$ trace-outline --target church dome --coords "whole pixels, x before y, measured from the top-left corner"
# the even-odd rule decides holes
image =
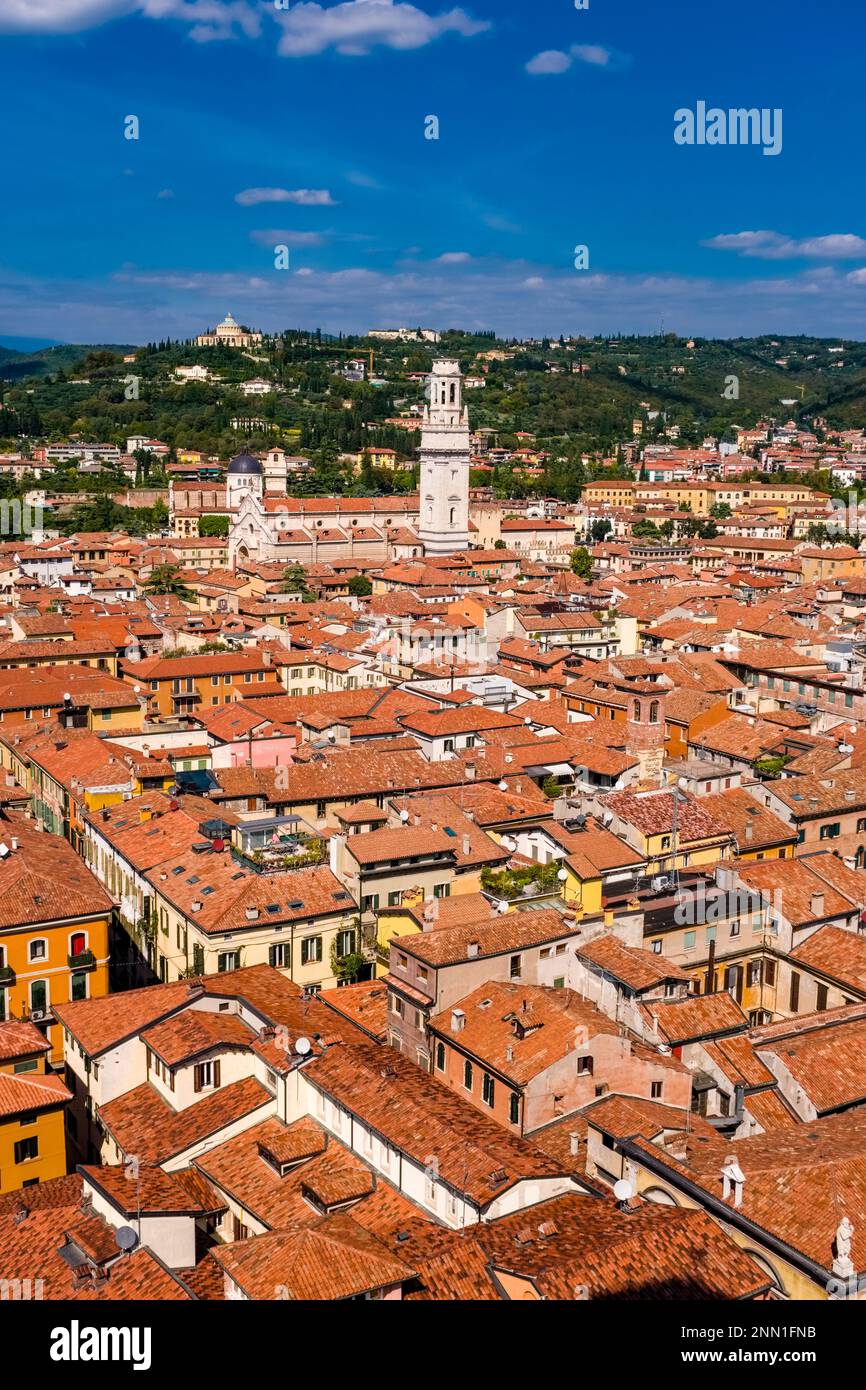
[[[262,465],[258,459],[247,453],[241,453],[231,461],[227,471],[229,475],[246,475],[263,476]]]

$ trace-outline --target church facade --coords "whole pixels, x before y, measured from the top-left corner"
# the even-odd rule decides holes
[[[458,361],[434,361],[429,387],[429,400],[424,415],[420,450],[421,478],[419,495],[375,498],[326,497],[290,498],[258,459],[244,453],[230,463],[226,483],[226,500],[230,516],[229,559],[232,566],[270,562],[285,564],[359,560],[375,562],[450,554],[469,547],[469,481],[470,449],[467,413],[462,401],[462,379]]]

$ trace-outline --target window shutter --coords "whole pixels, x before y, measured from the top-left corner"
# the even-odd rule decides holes
[[[201,1079],[201,1067],[197,1064],[194,1068],[194,1090],[196,1093],[200,1092],[202,1088]]]
[[[215,1088],[220,1086],[220,1060],[215,1060],[213,1064],[213,1083]]]

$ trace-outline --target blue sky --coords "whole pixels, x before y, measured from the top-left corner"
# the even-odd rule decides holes
[[[581,11],[570,0],[416,0],[326,0],[279,9],[275,0],[0,0],[0,85],[15,134],[3,147],[4,203],[0,241],[0,343],[16,336],[82,341],[138,341],[197,332],[227,312],[264,330],[296,326],[352,331],[403,324],[494,328],[501,334],[677,331],[722,336],[774,331],[866,337],[866,223],[860,153],[866,128],[866,87],[861,74],[865,19],[853,0],[827,0],[809,11],[775,0],[733,0],[709,7],[692,0],[593,0]],[[673,113],[701,102],[709,106],[782,110],[782,152],[766,157],[759,146],[677,145]],[[290,269],[274,269],[274,246],[290,247]],[[574,270],[574,247],[589,247],[589,270]],[[124,139],[124,120],[138,117],[139,140]],[[425,117],[439,120],[439,140],[425,140]]]

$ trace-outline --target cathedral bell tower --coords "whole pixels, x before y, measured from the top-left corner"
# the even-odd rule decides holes
[[[420,457],[419,537],[427,554],[436,555],[450,554],[467,548],[469,543],[469,484],[470,450],[468,413],[462,401],[462,377],[459,364],[456,360],[434,360],[429,382],[429,401],[423,416]]]

